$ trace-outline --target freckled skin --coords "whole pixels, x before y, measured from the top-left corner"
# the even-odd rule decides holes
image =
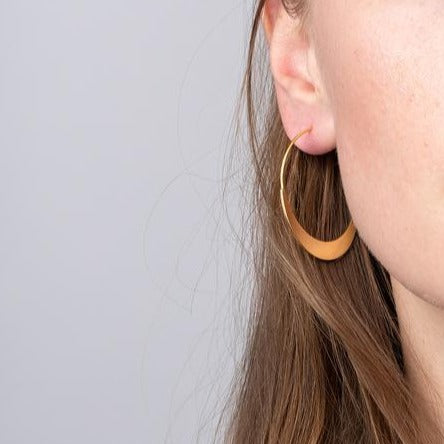
[[[313,36],[317,62],[334,119],[336,144],[344,189],[351,214],[360,236],[393,277],[418,296],[444,308],[444,2],[440,0],[386,0],[382,1],[344,0],[313,0]]]

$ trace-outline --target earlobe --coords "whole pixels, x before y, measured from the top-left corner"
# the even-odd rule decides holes
[[[309,154],[316,155],[323,154],[335,148],[335,127],[332,111],[322,83],[312,39],[299,28],[299,19],[291,17],[284,8],[281,0],[266,0],[262,13],[262,22],[268,43],[270,66],[273,78],[278,106],[283,126],[289,139],[293,139],[296,134],[305,129],[312,127],[312,131],[302,136],[298,141],[297,147]]]

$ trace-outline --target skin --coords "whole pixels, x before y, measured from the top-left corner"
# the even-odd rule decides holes
[[[313,130],[299,139],[296,146],[310,154],[317,156],[336,148],[345,194],[352,218],[361,238],[391,275],[409,378],[424,403],[439,414],[440,422],[444,424],[444,311],[444,4],[442,0],[311,0],[311,25],[307,33],[297,31],[298,19],[289,17],[279,0],[268,0],[261,16],[269,48],[270,62],[281,118],[289,139],[307,127],[313,126]],[[419,362],[426,374],[419,373]]]

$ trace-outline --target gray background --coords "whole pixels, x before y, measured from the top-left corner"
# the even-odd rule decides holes
[[[243,2],[105,0],[35,1],[28,0],[0,1],[0,207],[0,442],[5,444],[118,443],[209,443],[233,368],[234,320],[237,306],[233,306],[232,278],[238,271],[236,243],[226,212],[234,227],[238,221],[238,183],[222,199],[223,164],[230,148],[230,125],[242,70],[250,4]]]

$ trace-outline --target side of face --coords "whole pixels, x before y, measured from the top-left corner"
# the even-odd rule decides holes
[[[333,148],[330,142],[335,141],[344,190],[352,218],[360,236],[393,277],[417,296],[444,308],[444,4],[442,0],[369,0],[312,0],[311,40],[304,53],[297,44],[287,44],[278,36],[289,33],[288,23],[276,18],[268,30],[272,67],[282,119],[289,138],[306,125],[302,113],[310,116],[314,125],[325,129],[299,148],[316,155]],[[300,76],[308,73],[317,93],[308,99],[306,93],[301,94]],[[288,70],[292,52],[297,59],[306,61],[307,70]]]
[[[440,0],[368,1],[318,0],[313,3],[314,45],[334,118],[338,156],[344,188],[352,217],[361,237],[373,253],[396,279],[415,294],[444,307],[444,3]]]

